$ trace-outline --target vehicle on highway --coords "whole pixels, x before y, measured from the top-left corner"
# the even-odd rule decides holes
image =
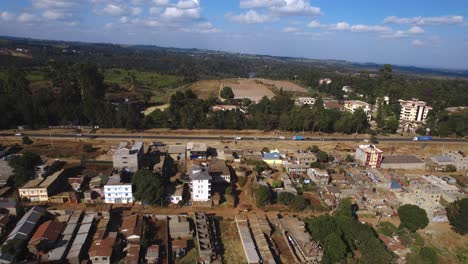
[[[13,135],[18,136],[22,136],[22,133],[16,133]]]
[[[77,137],[81,137],[84,136],[80,133],[77,133],[76,135]]]
[[[236,139],[234,140],[242,140],[242,137],[238,136],[234,138]]]
[[[413,140],[414,141],[430,141],[432,140],[432,136],[416,136],[418,137],[414,137]]]
[[[284,136],[280,136],[279,139],[281,140],[285,140],[285,137]]]
[[[297,135],[293,137],[293,140],[304,140],[304,137],[302,136]]]

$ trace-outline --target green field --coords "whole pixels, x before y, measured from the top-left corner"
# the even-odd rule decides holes
[[[164,75],[154,72],[146,72],[133,70],[117,69],[107,69],[102,71],[105,83],[113,83],[118,84],[124,86],[133,86],[131,85],[143,86],[151,89],[156,88],[177,87],[181,80],[181,77],[173,75]]]

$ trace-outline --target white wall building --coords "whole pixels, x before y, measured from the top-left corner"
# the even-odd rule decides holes
[[[190,179],[190,183],[191,195],[192,201],[197,202],[206,202],[211,200],[211,186],[212,178],[205,167],[198,166],[194,166],[189,173]]]
[[[357,109],[362,108],[366,114],[370,113],[371,111],[371,105],[365,102],[357,100],[349,100],[344,102],[344,106],[346,111],[349,112],[354,113]]]
[[[404,100],[400,99],[399,101],[401,106],[400,119],[400,121],[406,121],[425,122],[429,111],[433,109],[431,108],[433,107],[427,106],[426,102],[413,98],[412,100]]]
[[[124,183],[120,182],[120,175],[115,175],[110,177],[107,183],[104,187],[104,193],[105,203],[122,204],[133,203],[133,199],[132,184],[130,183]]]
[[[315,104],[316,99],[312,97],[299,97],[295,99],[295,104],[299,106],[306,105],[307,105],[311,106]]]
[[[137,142],[131,141],[133,142],[121,142],[118,147],[113,154],[113,167],[117,169],[121,170],[125,168],[129,169],[133,172],[135,172],[139,169],[141,160],[144,150],[143,151],[144,146],[143,142]]]

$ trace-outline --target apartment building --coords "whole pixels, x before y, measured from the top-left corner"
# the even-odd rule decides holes
[[[368,114],[371,112],[371,105],[365,102],[357,100],[348,100],[344,102],[344,105],[345,111],[349,112],[354,113],[357,109],[362,108],[365,113]]]
[[[130,183],[123,183],[120,179],[120,175],[114,175],[109,178],[107,183],[104,187],[104,193],[105,203],[118,204],[123,204],[132,203],[133,199],[132,184]]]
[[[216,159],[214,159],[208,162],[209,174],[212,176],[213,182],[221,182],[227,183],[231,182],[231,174],[229,168],[226,164],[224,160]]]
[[[400,119],[400,121],[402,121],[425,122],[429,111],[433,109],[431,108],[433,107],[427,106],[426,102],[413,98],[412,100],[404,100],[400,99],[399,102],[401,106]]]
[[[27,182],[18,190],[21,198],[26,198],[33,202],[39,202],[48,201],[50,196],[52,196],[60,192],[60,189],[64,186],[66,186],[66,180],[61,173],[65,170],[61,169],[63,170],[58,171],[44,179],[40,178],[33,179]]]
[[[114,152],[112,156],[113,158],[113,167],[118,170],[127,169],[133,172],[137,171],[140,168],[144,150],[143,151],[144,146],[143,142],[138,142],[132,141],[130,142],[121,142],[118,147]]]
[[[193,166],[189,173],[190,183],[191,197],[193,202],[204,202],[211,201],[211,188],[212,176],[208,172],[207,168],[199,166]]]
[[[356,160],[360,161],[363,166],[367,167],[376,168],[380,168],[382,160],[383,155],[383,151],[377,148],[373,145],[359,145],[357,149],[355,154]]]

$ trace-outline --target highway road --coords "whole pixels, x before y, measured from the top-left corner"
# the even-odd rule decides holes
[[[169,139],[176,140],[178,139],[183,140],[234,140],[234,137],[218,136],[197,136],[193,135],[189,136],[185,135],[141,135],[136,133],[123,135],[109,134],[82,134],[80,137],[75,134],[59,134],[59,133],[48,135],[50,134],[30,133],[22,133],[22,136],[27,136],[33,138],[53,138],[74,139],[78,138],[99,139],[151,139],[156,141],[159,140]],[[313,142],[330,141],[361,141],[368,140],[368,137],[359,137],[355,138],[351,137],[306,137],[303,141]],[[295,141],[291,138],[281,139],[277,137],[242,137],[241,141],[267,141],[274,140]],[[378,137],[378,141],[401,142],[413,142],[413,137]],[[464,139],[448,138],[433,138],[432,142],[451,142],[468,143],[468,140]],[[11,134],[0,133],[0,137],[22,137]]]

